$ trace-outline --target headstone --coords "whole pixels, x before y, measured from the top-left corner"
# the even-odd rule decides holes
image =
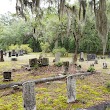
[[[107,63],[103,63],[103,69],[107,69]]]
[[[17,58],[11,58],[11,61],[17,61]]]
[[[15,50],[12,50],[12,54],[11,52],[12,56],[16,56],[16,54]]]
[[[35,84],[36,83],[32,82],[28,81],[28,82],[23,83],[23,98],[24,106],[24,110],[36,110],[36,105],[35,92],[34,88]]]
[[[18,57],[18,53],[16,53],[16,57]]]
[[[58,51],[55,55],[55,62],[59,62],[60,61],[61,53],[59,52]]]
[[[95,58],[94,64],[98,64],[98,60],[96,59]]]
[[[23,50],[19,50],[19,56],[23,56]]]
[[[1,48],[0,53],[0,62],[3,62],[4,61],[3,54],[3,50]]]
[[[11,51],[8,52],[8,57],[11,57]]]
[[[90,61],[94,61],[96,58],[96,54],[88,54],[87,56],[87,60]]]
[[[71,75],[67,77],[67,95],[68,97],[67,102],[69,103],[77,101],[76,100],[76,80],[74,76]]]
[[[84,60],[84,53],[82,52],[80,53],[80,57],[79,61],[83,62]]]
[[[108,58],[110,58],[110,51],[108,54]]]
[[[68,73],[69,65],[69,61],[65,61],[67,62],[63,62],[64,72],[64,73]]]
[[[49,64],[49,58],[42,58],[41,62],[42,66],[48,66]]]
[[[6,81],[10,81],[11,79],[11,72],[9,71],[10,72],[6,71],[4,72],[3,73],[3,77],[4,79],[2,80]]]
[[[34,59],[29,59],[29,63],[30,67],[35,67],[33,66],[37,65],[37,58],[32,58]]]

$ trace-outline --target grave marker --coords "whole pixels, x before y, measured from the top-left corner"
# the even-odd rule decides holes
[[[0,62],[4,62],[3,54],[3,50],[1,48],[0,53]]]

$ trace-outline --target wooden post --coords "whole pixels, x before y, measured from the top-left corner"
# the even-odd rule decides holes
[[[36,105],[35,92],[34,88],[35,84],[34,82],[29,81],[24,83],[23,84],[23,94],[24,106],[24,110],[36,110]]]
[[[77,101],[76,100],[76,80],[74,76],[72,75],[71,75],[67,77],[67,95],[68,97],[67,102],[69,103]]]

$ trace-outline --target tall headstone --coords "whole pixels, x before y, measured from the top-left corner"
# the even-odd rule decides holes
[[[8,52],[8,57],[11,57],[11,51]]]
[[[12,56],[16,56],[16,54],[15,50],[12,50],[12,54],[11,52]]]
[[[64,72],[66,75],[68,73],[69,67],[69,61],[65,61],[67,62],[63,62]]]
[[[84,61],[84,53],[82,52],[80,53],[80,57],[79,61]]]
[[[76,80],[74,76],[72,75],[71,75],[67,77],[67,95],[68,97],[67,102],[69,103],[77,101],[76,100]]]
[[[61,53],[59,52],[58,51],[55,55],[55,62],[59,62],[60,61]]]
[[[24,106],[24,110],[36,110],[36,105],[35,92],[34,88],[35,84],[36,83],[32,82],[28,81],[28,82],[23,83],[23,98]]]
[[[0,53],[0,62],[3,62],[4,61],[3,54],[3,50],[1,48]]]

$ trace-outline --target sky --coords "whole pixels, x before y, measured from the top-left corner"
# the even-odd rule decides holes
[[[15,8],[16,10],[15,5],[16,7],[16,0],[0,0],[0,14],[4,14],[8,12],[8,11],[12,13],[15,13],[16,12]],[[74,1],[75,0],[71,0],[70,3],[73,3]]]
[[[16,11],[15,8],[16,10],[15,6],[16,4],[16,0],[0,0],[0,14],[4,14],[8,12],[9,11],[13,13],[17,12]]]

